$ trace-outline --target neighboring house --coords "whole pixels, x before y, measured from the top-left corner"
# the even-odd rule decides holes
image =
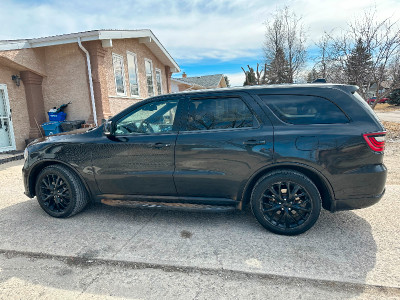
[[[209,75],[193,77],[187,77],[186,73],[182,73],[182,78],[171,78],[171,92],[177,92],[189,90],[209,89],[214,88],[223,88],[227,86],[224,75],[222,74]]]
[[[171,93],[171,74],[180,71],[178,65],[150,30],[97,30],[85,32],[23,40],[0,41],[0,152],[15,149],[24,149],[26,140],[40,137],[39,125],[47,121],[47,111],[64,103],[73,102],[66,110],[68,120],[84,120],[88,123],[101,124],[102,119],[107,118],[136,102],[153,95]]]
[[[388,89],[390,89],[392,82],[387,81],[383,81],[380,86],[379,89],[379,94],[381,95],[385,93]],[[376,92],[377,88],[377,84],[375,83],[373,83],[369,88],[369,89],[367,92],[367,94],[368,98],[377,97]]]

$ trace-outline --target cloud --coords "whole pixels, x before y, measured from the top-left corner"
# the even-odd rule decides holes
[[[75,0],[67,1],[52,0],[48,1],[19,1],[3,0],[0,16],[3,24],[8,24],[0,33],[0,39],[30,38],[96,29],[137,29],[148,28],[152,30],[172,55],[177,59],[189,59],[194,61],[206,58],[217,58],[223,60],[228,60],[240,57],[253,57],[261,54],[264,31],[263,22],[268,10],[274,7],[270,5],[259,5],[260,1],[251,2],[234,0],[224,1],[130,1],[115,0],[110,6],[109,1],[80,1]]]
[[[118,0],[111,1],[99,0],[40,0],[2,0],[0,15],[3,24],[0,39],[30,38],[97,29],[151,29],[175,59],[194,62],[206,59],[216,59],[227,62],[239,58],[257,58],[262,61],[262,46],[264,39],[264,21],[269,18],[276,8],[286,4],[276,0],[272,1],[258,0],[247,1],[241,0],[198,0],[186,1],[164,0],[142,1]],[[289,0],[287,3],[298,15],[302,15],[309,37],[308,41],[311,45],[319,39],[325,30],[329,31],[334,28],[343,27],[364,9],[376,5],[379,12],[379,18],[388,17],[400,12],[400,4],[398,0],[388,0],[377,2],[373,0],[356,1],[340,0]]]
[[[245,82],[245,77],[243,72],[239,72],[241,73],[233,73],[223,74],[229,77],[228,78],[230,83],[231,88],[232,87],[239,86],[243,86],[244,80]]]

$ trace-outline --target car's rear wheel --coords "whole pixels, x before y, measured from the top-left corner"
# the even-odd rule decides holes
[[[64,218],[72,216],[83,210],[89,201],[89,197],[86,189],[79,177],[73,171],[66,167],[61,165],[52,165],[43,169],[38,175],[35,188],[37,200],[44,211],[53,217]]]
[[[295,235],[303,233],[312,227],[318,219],[321,209],[321,197],[318,189],[312,181],[303,174],[296,171],[288,170],[278,170],[270,173],[262,177],[256,184],[253,189],[251,197],[251,206],[253,213],[261,225],[272,232],[284,235]]]

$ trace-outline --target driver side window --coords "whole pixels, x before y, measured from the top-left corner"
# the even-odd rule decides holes
[[[178,100],[169,100],[165,101],[161,101],[148,103],[140,107],[118,121],[117,120],[115,134],[118,135],[125,135],[161,133],[172,131],[174,121],[178,104]]]

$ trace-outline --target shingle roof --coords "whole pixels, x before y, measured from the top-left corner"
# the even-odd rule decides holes
[[[203,86],[207,88],[217,88],[223,76],[223,74],[215,74],[213,75],[209,75],[193,77],[179,78],[175,78],[181,81],[186,82],[192,84]]]

